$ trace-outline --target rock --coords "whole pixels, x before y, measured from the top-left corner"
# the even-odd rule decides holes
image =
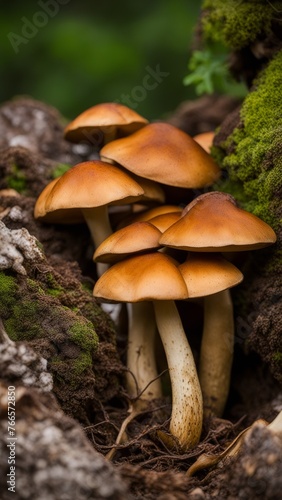
[[[0,270],[12,268],[13,269],[20,274],[26,275],[26,271],[23,265],[24,258],[29,261],[38,260],[43,260],[43,255],[38,246],[38,243],[34,237],[30,235],[26,228],[12,230],[8,229],[3,222],[0,221]],[[19,210],[19,207],[14,207],[11,210],[13,218]]]
[[[8,385],[1,383],[0,388],[1,415],[0,422],[0,467],[2,472],[0,480],[1,496],[2,500],[10,500],[13,491],[17,500],[52,500],[56,499],[65,500],[119,500],[130,498],[122,481],[111,465],[99,454],[93,449],[79,425],[60,410],[53,396],[35,389],[27,388],[21,385],[16,385],[16,440],[9,439],[7,427],[7,403]],[[15,451],[15,489],[8,491],[14,484],[8,482],[9,478],[13,480],[13,476],[8,476],[12,471],[14,453]]]
[[[280,438],[276,436],[266,427],[261,424],[257,423],[246,438],[238,456],[230,460],[229,464],[225,463],[225,466],[220,473],[215,475],[211,480],[209,486],[209,490],[210,498],[237,500],[248,500],[252,499],[261,500],[278,500],[281,498],[282,482],[282,442]]]
[[[0,468],[2,473],[0,479],[1,499],[8,500],[14,491],[17,499],[46,500],[57,498],[61,500],[122,499],[126,493],[126,488],[111,465],[93,449],[78,423],[63,413],[51,392],[53,383],[51,374],[46,370],[47,364],[46,360],[39,356],[29,347],[22,342],[14,343],[8,337],[0,319]]]

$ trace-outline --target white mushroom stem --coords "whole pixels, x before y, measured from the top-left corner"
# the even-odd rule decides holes
[[[129,325],[128,336],[127,367],[129,371],[127,375],[127,387],[130,395],[137,396],[142,390],[141,400],[150,400],[162,397],[161,384],[157,370],[155,356],[155,342],[156,326],[153,307],[151,303],[146,301],[128,304]]]
[[[203,407],[201,390],[197,374],[194,358],[187,339],[174,301],[154,301],[156,320],[158,328],[166,354],[172,389],[172,410],[170,424],[170,432],[176,439],[181,447],[184,451],[194,447],[199,441],[202,429]]]
[[[127,366],[129,370],[126,377],[128,393],[135,399],[130,406],[130,411],[128,416],[123,422],[115,442],[115,447],[110,450],[106,456],[107,460],[111,460],[115,454],[117,447],[123,440],[128,424],[140,414],[148,409],[148,402],[156,398],[160,398],[162,394],[160,378],[158,376],[155,359],[155,343],[156,325],[152,303],[145,301],[143,302],[128,304],[129,325],[128,332]]]
[[[207,416],[211,415],[220,417],[224,410],[230,387],[230,379],[233,356],[234,344],[234,326],[232,301],[229,289],[205,297],[204,302],[204,325],[200,356],[199,371],[199,378],[203,395],[204,407],[204,415]]]
[[[108,209],[108,205],[92,208],[86,208],[82,209],[83,215],[90,231],[92,239],[96,248],[109,236],[112,234],[112,230],[109,218]],[[99,278],[108,268],[108,264],[102,263],[97,263],[97,273]]]

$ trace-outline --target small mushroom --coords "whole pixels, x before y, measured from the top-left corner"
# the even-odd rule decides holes
[[[209,131],[211,132],[206,132],[198,134],[192,138],[208,153],[210,153],[214,138],[215,134],[213,131]]]
[[[218,192],[210,192],[199,196],[183,209],[181,218],[164,232],[160,239],[160,244],[170,247],[195,252],[218,252],[241,251],[262,248],[275,242],[277,237],[271,227],[254,215],[238,207],[234,198],[229,194]],[[206,304],[206,317],[200,357],[199,377],[203,393],[205,413],[220,416],[223,410],[228,393],[230,366],[232,360],[234,329],[232,318],[232,303],[227,291],[210,299]],[[228,342],[222,352],[222,334]],[[209,356],[212,351],[214,353],[213,357]]]
[[[139,409],[143,410],[146,405],[142,403],[162,396],[160,380],[157,373],[154,345],[155,341],[156,325],[151,302],[144,301],[136,303],[128,304],[129,325],[128,326],[127,361],[128,373],[126,378],[128,391],[131,396],[138,399],[134,406],[134,415],[135,417]],[[159,230],[148,222],[143,221],[134,223],[119,230],[114,233],[101,243],[94,253],[94,260],[97,262],[104,262],[112,264],[133,255],[155,250],[159,248],[159,239],[161,234]]]
[[[128,170],[142,177],[156,181],[169,186],[174,186],[182,188],[199,188],[207,186],[217,180],[220,174],[220,170],[210,155],[205,152],[190,136],[181,130],[167,123],[158,122],[147,125],[133,134],[127,137],[113,141],[103,147],[100,153],[102,159],[109,160],[113,160],[121,165]]]
[[[52,186],[47,186],[36,202],[34,212],[35,217],[47,221],[69,221],[69,213],[73,214],[82,213],[91,233],[96,248],[97,246],[113,232],[109,221],[108,210],[109,205],[118,203],[127,204],[139,199],[143,196],[144,192],[140,185],[124,172],[116,167],[97,160],[77,164],[62,175],[56,182],[52,181]],[[104,270],[100,265],[99,274]]]
[[[77,143],[84,141],[95,145],[98,149],[109,142],[117,138],[131,134],[147,124],[148,120],[144,118],[133,110],[124,105],[112,102],[114,103],[100,103],[86,110],[65,127],[65,138],[69,141]]]
[[[115,445],[117,445],[121,442],[127,426],[133,419],[147,408],[149,401],[161,397],[162,393],[161,384],[156,365],[155,348],[156,324],[152,304],[147,301],[142,302],[127,304],[128,318],[127,366],[128,370],[126,378],[128,392],[132,398],[134,398],[129,416],[124,421],[117,437]],[[161,234],[160,231],[148,222],[137,222],[119,230],[114,233],[101,243],[94,253],[94,260],[112,264],[132,255],[159,248],[158,240]],[[115,447],[107,455],[108,459],[113,458],[115,451]]]
[[[170,424],[170,431],[176,442],[184,451],[196,445],[200,438],[202,427],[202,396],[193,355],[183,328],[174,300],[186,299],[188,295],[186,284],[177,266],[177,261],[159,252],[132,257],[116,264],[103,274],[96,283],[93,294],[98,298],[119,301],[134,302],[153,301],[157,325],[166,354],[172,388],[172,410]]]
[[[173,205],[162,205],[158,206],[148,209],[147,207],[142,209],[138,213],[134,213],[128,216],[120,223],[118,228],[124,227],[126,225],[139,221],[148,221],[160,215],[174,213],[178,213],[180,217],[182,210],[179,206]],[[132,206],[134,210],[135,204]]]
[[[178,222],[169,227],[163,234],[161,238],[160,244],[189,251],[206,252],[226,252],[251,250],[266,247],[276,241],[276,235],[270,226],[254,215],[238,207],[235,200],[231,195],[221,192],[214,192],[206,193],[197,197],[183,209],[182,215]]]
[[[189,291],[189,298],[204,297],[204,320],[203,337],[200,358],[199,378],[204,398],[204,415],[214,414],[222,415],[229,392],[232,362],[233,358],[234,332],[233,307],[229,289],[239,284],[243,279],[242,273],[231,263],[218,254],[194,253],[190,252],[184,263],[179,266],[182,275]]]

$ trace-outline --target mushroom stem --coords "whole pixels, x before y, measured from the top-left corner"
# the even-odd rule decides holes
[[[204,298],[204,325],[200,356],[199,371],[199,378],[203,394],[204,408],[204,415],[220,417],[224,410],[229,391],[231,370],[233,357],[234,341],[234,332],[233,309],[230,291],[228,289]]]
[[[136,398],[131,404],[129,415],[123,422],[115,442],[115,447],[110,450],[106,456],[109,461],[114,457],[117,447],[122,441],[129,423],[142,413],[148,409],[148,402],[154,399],[162,397],[161,384],[156,367],[155,356],[155,347],[154,343],[156,331],[156,325],[152,303],[146,301],[142,302],[128,304],[129,327],[128,336],[127,365],[128,369],[127,378],[127,390],[131,397]]]
[[[166,355],[170,375],[172,390],[172,409],[170,425],[170,433],[177,439],[179,444],[184,451],[194,447],[199,441],[202,428],[203,409],[202,396],[193,355],[187,339],[174,301],[160,301],[154,300],[154,304],[157,326],[162,340]]]
[[[92,239],[96,248],[109,236],[112,234],[112,229],[110,224],[107,205],[93,208],[86,208],[82,209],[83,215],[90,231]],[[108,268],[108,264],[102,263],[97,263],[97,273],[99,278]]]
[[[156,329],[153,307],[150,302],[143,302],[128,304],[129,325],[128,338],[127,365],[129,371],[127,375],[127,387],[130,394],[136,397],[142,391],[141,399],[146,400],[150,400],[162,397],[161,384],[156,367],[154,343],[155,339]]]

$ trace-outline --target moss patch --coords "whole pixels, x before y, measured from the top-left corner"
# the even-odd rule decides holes
[[[54,384],[54,392],[64,411],[83,423],[88,422],[93,411],[91,402],[101,394],[105,400],[115,397],[119,389],[118,375],[121,369],[114,341],[115,333],[112,323],[107,316],[96,303],[93,295],[83,289],[79,281],[70,272],[70,265],[64,262],[65,274],[61,275],[50,266],[42,263],[34,269],[28,268],[28,276],[13,275],[8,272],[0,272],[0,306],[1,316],[8,335],[15,341],[26,341],[40,355],[47,359],[49,369],[53,376]]]
[[[282,222],[275,209],[279,205],[282,192],[282,149],[281,140],[282,118],[282,104],[280,88],[282,69],[282,52],[280,52],[254,82],[254,90],[245,98],[241,111],[241,119],[242,125],[234,130],[232,134],[217,148],[213,148],[212,154],[228,172],[228,178],[218,183],[217,188],[233,194],[243,207],[269,223],[276,231]]]
[[[52,172],[52,178],[54,179],[59,177],[62,175],[71,168],[71,165],[62,163],[58,163],[55,168]]]
[[[242,48],[248,45],[260,36],[267,36],[271,30],[271,21],[277,14],[275,7],[279,4],[281,9],[281,2],[274,0],[270,3],[263,0],[240,1],[236,0],[204,0],[203,5],[204,15],[202,23],[204,36],[207,40],[220,41],[229,48],[237,50]]]
[[[5,272],[0,272],[0,293],[1,315],[4,320],[8,316],[9,312],[15,303],[16,301],[16,296],[18,288],[15,278],[4,273]]]
[[[23,194],[26,192],[27,188],[27,179],[25,174],[22,170],[17,164],[13,164],[11,167],[11,172],[9,176],[7,177],[7,181],[8,187],[14,189],[20,193]]]

